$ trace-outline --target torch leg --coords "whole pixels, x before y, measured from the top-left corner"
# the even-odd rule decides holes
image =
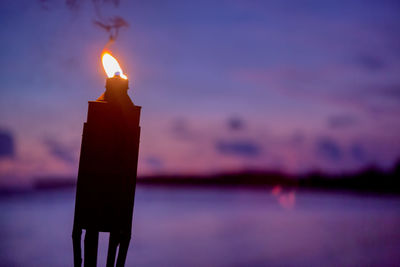
[[[99,232],[94,230],[86,230],[84,245],[84,267],[91,267],[96,266],[97,262],[98,242]]]
[[[131,235],[129,234],[120,234],[120,243],[116,267],[124,267],[125,265],[125,264],[127,253],[128,250],[131,237]]]
[[[74,228],[73,231],[72,236],[73,244],[74,262],[74,267],[81,267],[82,260],[81,253],[81,237],[82,231],[83,230]]]
[[[109,243],[107,259],[107,267],[114,267],[116,255],[117,249],[119,243],[119,239],[118,234],[114,233],[115,232],[110,232],[110,236]]]

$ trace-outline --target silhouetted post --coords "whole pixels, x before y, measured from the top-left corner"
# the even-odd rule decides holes
[[[86,231],[84,243],[84,249],[85,253],[84,262],[84,267],[89,267],[98,265],[97,264],[97,260],[98,244],[99,232],[95,230],[87,229]]]
[[[81,266],[82,261],[81,250],[81,238],[82,230],[75,227],[74,227],[72,235],[73,243],[74,261],[74,266]]]
[[[132,221],[136,180],[140,130],[139,123],[141,107],[134,105],[128,95],[128,80],[121,78],[117,72],[114,77],[106,79],[106,92],[96,101],[89,101],[89,105],[87,121],[84,125],[83,132],[77,186],[73,234],[74,260],[74,266],[81,266],[82,259],[81,254],[81,237],[82,229],[86,230],[84,246],[84,266],[96,266],[97,258],[98,232],[110,232],[110,240],[107,261],[107,267],[114,266],[117,248],[119,245],[119,251],[117,259],[117,266],[124,266],[131,236]]]

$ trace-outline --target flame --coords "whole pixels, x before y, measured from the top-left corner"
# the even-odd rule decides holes
[[[127,77],[123,72],[117,60],[108,52],[104,52],[102,55],[102,63],[105,71],[108,77],[111,78],[115,76],[115,75],[119,75],[121,78],[126,79],[127,79]]]

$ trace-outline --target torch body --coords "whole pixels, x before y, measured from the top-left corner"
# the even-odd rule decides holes
[[[122,240],[128,240],[128,245],[131,234],[134,200],[136,183],[140,130],[139,124],[141,107],[134,105],[127,94],[128,86],[128,81],[117,77],[107,79],[106,92],[96,101],[90,101],[88,111],[87,122],[84,123],[77,184],[73,235],[74,243],[75,266],[81,264],[80,247],[80,233],[86,229],[85,248],[85,265],[95,265],[97,256],[97,244],[98,232],[110,232],[113,237],[113,243],[110,238],[109,255],[117,246],[122,244]],[[92,235],[95,240],[91,239],[88,233],[96,233]],[[124,254],[126,258],[127,245]],[[120,254],[124,249],[120,247]],[[78,245],[78,234],[79,236],[79,248]]]

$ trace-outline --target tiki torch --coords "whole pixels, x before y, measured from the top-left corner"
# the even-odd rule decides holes
[[[84,266],[96,266],[97,261],[98,241],[99,232],[109,232],[110,236],[107,260],[107,267],[115,266],[116,250],[119,246],[116,266],[124,266],[131,236],[132,221],[135,191],[140,131],[139,123],[141,107],[134,105],[127,93],[128,87],[128,78],[123,72],[117,60],[108,52],[103,52],[102,57],[103,66],[108,77],[106,81],[106,91],[95,101],[89,101],[87,120],[83,127],[83,131],[76,192],[74,224],[72,233],[74,256],[74,266],[81,266],[82,261],[81,248],[81,238],[82,230],[85,230],[84,250]]]

